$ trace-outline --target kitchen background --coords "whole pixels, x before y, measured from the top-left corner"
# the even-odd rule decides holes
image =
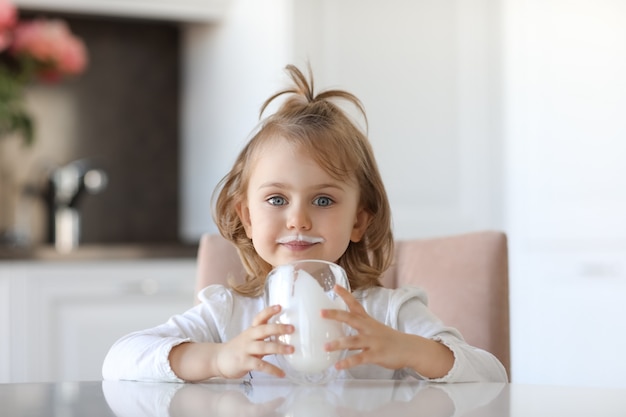
[[[181,1],[87,2],[79,0],[21,0],[21,5],[86,17],[72,22],[72,29],[89,34],[96,59],[101,41],[111,57],[122,53],[137,72],[156,77],[141,87],[112,60],[105,72],[91,65],[89,72],[104,77],[120,74],[122,104],[98,101],[110,92],[83,85],[89,74],[59,88],[71,115],[81,114],[86,102],[80,100],[80,91],[86,91],[97,114],[85,115],[69,138],[95,147],[77,152],[77,157],[110,155],[110,188],[85,200],[85,219],[91,204],[96,225],[85,224],[85,239],[95,243],[113,243],[175,241],[195,244],[202,233],[216,230],[210,218],[210,194],[257,122],[259,105],[285,83],[284,65],[312,63],[318,86],[341,86],[361,97],[369,114],[370,134],[390,194],[397,238],[427,237],[485,229],[503,229],[509,236],[512,357],[512,378],[515,382],[624,386],[626,337],[620,332],[626,312],[626,258],[626,199],[624,179],[626,85],[622,77],[626,68],[626,3],[612,0],[394,0],[386,2],[355,0]],[[0,341],[0,379],[84,378],[97,376],[99,358],[113,337],[129,327],[155,321],[190,304],[187,291],[193,284],[193,262],[168,259],[148,262],[59,264],[9,261],[0,266],[0,306],[34,291],[44,307],[36,315],[14,307],[0,307],[0,327],[13,328],[14,342]],[[78,336],[100,312],[110,318],[115,310],[124,312],[90,345]],[[136,22],[138,40],[127,36],[116,46],[108,46],[106,33],[127,31]],[[49,320],[28,330],[14,330],[18,311],[32,321]],[[141,64],[142,56],[179,57],[179,63]],[[129,182],[118,200],[109,195],[119,178]],[[18,344],[51,346],[48,352],[18,351]],[[73,360],[89,347],[94,353],[79,370]],[[68,290],[88,279],[94,279],[84,291]],[[147,101],[120,109],[110,108],[142,98]],[[163,301],[173,293],[179,294],[166,310]],[[41,112],[62,111],[59,103]],[[58,307],[72,293],[74,302]],[[164,230],[148,231],[153,223]],[[133,323],[124,322],[132,311]],[[110,220],[111,230],[101,224]]]
[[[37,131],[33,148],[24,148],[18,140],[5,145],[5,150],[13,144],[13,156],[3,155],[5,164],[12,163],[15,177],[20,180],[14,222],[17,241],[20,245],[47,242],[47,211],[53,209],[46,204],[47,179],[60,167],[77,160],[85,159],[86,169],[95,168],[103,170],[109,179],[103,191],[93,196],[84,195],[78,205],[81,218],[80,238],[82,243],[173,242],[178,240],[179,141],[180,53],[180,28],[172,22],[101,16],[49,13],[44,15],[51,19],[59,17],[66,21],[75,35],[87,44],[90,64],[84,73],[60,83],[50,84],[33,83],[27,88],[26,99],[35,119]],[[21,14],[24,19],[36,17],[41,13],[25,11]]]

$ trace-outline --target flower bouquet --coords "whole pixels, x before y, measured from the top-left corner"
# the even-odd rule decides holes
[[[19,21],[17,8],[7,0],[0,0],[0,139],[12,133],[19,133],[27,144],[32,143],[34,136],[34,128],[31,116],[23,101],[23,90],[27,84],[36,81],[51,83],[58,81],[63,77],[82,73],[87,65],[87,53],[83,41],[71,33],[64,20],[39,18]]]
[[[19,143],[27,145],[32,144],[35,136],[35,128],[32,115],[25,103],[24,92],[26,86],[34,82],[53,83],[65,77],[82,73],[87,65],[87,53],[83,41],[72,34],[64,20],[38,18],[32,19],[20,19],[16,8],[9,0],[0,0],[0,244],[17,241],[16,209],[19,199],[22,185],[20,181],[19,166],[24,163],[16,155],[14,151]]]

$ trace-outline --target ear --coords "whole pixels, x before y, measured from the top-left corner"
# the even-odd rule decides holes
[[[247,236],[250,239],[252,239],[252,227],[250,217],[250,211],[248,206],[246,202],[241,202],[236,204],[235,209],[240,220],[241,221]]]
[[[357,212],[350,239],[353,242],[359,242],[362,238],[366,231],[369,225],[372,218],[371,214],[363,208],[359,208]]]

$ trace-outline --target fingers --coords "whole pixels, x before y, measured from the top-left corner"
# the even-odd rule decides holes
[[[254,317],[251,327],[247,331],[254,340],[263,340],[275,336],[279,336],[293,333],[295,330],[294,326],[290,324],[284,324],[278,323],[268,324],[269,319],[281,311],[281,305],[273,305],[275,306],[270,306],[264,309]]]
[[[356,314],[360,316],[368,316],[364,308],[356,299],[352,294],[352,293],[343,287],[339,286],[340,285],[335,285],[333,289],[337,295],[339,295],[347,305],[349,311]]]
[[[276,305],[265,308],[255,316],[250,327],[228,342],[228,346],[222,349],[223,353],[218,361],[219,375],[229,378],[237,378],[250,371],[258,371],[281,377],[285,376],[284,372],[276,366],[263,360],[266,355],[286,355],[294,353],[294,347],[280,342],[281,336],[292,334],[296,330],[292,324],[268,323],[272,316],[280,312],[282,307]]]
[[[252,327],[267,323],[271,317],[280,312],[282,306],[278,305],[274,305],[265,308],[255,316],[252,322]]]
[[[261,358],[267,355],[278,354],[292,354],[295,348],[272,338],[280,338],[280,336],[292,334],[295,330],[294,325],[278,323],[268,324],[267,322],[270,318],[281,310],[280,306],[276,305],[265,308],[253,319],[253,325],[245,332],[252,340],[247,343],[246,352],[247,354],[257,358]],[[268,363],[262,361],[258,365],[266,364],[267,368],[272,374],[276,374],[276,370],[280,371],[280,369]]]
[[[285,377],[285,372],[281,369],[274,365],[261,359],[257,358],[257,362],[254,365],[250,370],[254,370],[268,374],[273,375],[280,378]]]
[[[294,326],[290,324],[281,324],[277,323],[275,324],[263,324],[252,327],[249,328],[246,332],[251,340],[264,340],[273,337],[279,337],[285,335],[292,334],[295,330]]]
[[[232,340],[221,349],[222,354],[217,358],[217,362],[219,370],[219,375],[228,378],[239,378],[249,371],[258,371],[281,377],[284,376],[284,372],[278,367],[263,360],[266,355],[279,354],[290,354],[294,352],[293,346],[284,344],[278,341],[264,340],[251,340],[246,337],[242,337]]]
[[[249,347],[249,354],[255,356],[262,357],[267,355],[278,354],[284,355],[294,353],[294,346],[285,344],[279,342],[265,341],[256,341],[251,343]]]
[[[353,350],[362,349],[365,343],[363,335],[358,334],[357,335],[349,336],[333,340],[324,344],[324,349],[329,352],[340,350]]]
[[[321,317],[328,319],[337,321],[346,324],[352,328],[357,331],[362,331],[366,325],[366,320],[369,316],[363,310],[362,314],[361,312],[348,311],[335,309],[325,309],[321,311]]]
[[[359,335],[355,335],[334,340],[325,344],[324,348],[326,352],[330,352],[342,350],[347,350],[353,352],[343,359],[335,363],[335,368],[339,370],[347,369],[366,363],[370,363],[372,359],[370,350],[364,347],[364,338]]]
[[[322,309],[321,312],[321,317],[328,319],[335,320],[343,323],[350,324],[354,321],[354,316],[351,312],[342,310],[334,309]]]
[[[347,311],[336,309],[325,309],[321,311],[321,316],[324,318],[330,319],[345,323],[358,330],[358,323],[356,319],[359,317],[368,317],[367,313],[361,305],[348,290],[336,284],[333,289],[343,300],[346,304],[349,311]]]
[[[335,368],[339,370],[348,369],[362,364],[367,363],[366,357],[364,353],[360,353],[353,355],[349,356],[346,358],[335,363]]]
[[[268,374],[283,378],[285,376],[285,372],[281,369],[274,365],[258,357],[254,356],[249,356],[244,364],[242,363],[241,371],[236,373],[226,375],[227,378],[240,378],[244,376],[249,372],[254,371],[262,372]]]

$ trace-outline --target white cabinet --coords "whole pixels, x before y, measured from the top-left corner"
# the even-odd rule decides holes
[[[626,338],[623,333],[623,319],[626,315],[626,304],[623,299],[626,292],[626,277],[623,250],[565,250],[525,248],[515,252],[512,262],[514,277],[510,284],[512,295],[512,317],[513,377],[516,382],[549,384],[626,387],[623,376],[626,372],[626,362],[623,357],[626,346]]]
[[[18,7],[28,9],[58,12],[69,12],[148,18],[182,21],[218,21],[226,12],[232,0],[15,0],[14,2]]]
[[[112,343],[124,334],[156,325],[166,321],[171,316],[192,307],[195,278],[195,259],[171,260],[60,262],[0,262],[0,382],[54,381],[59,380],[101,380],[101,366],[105,355]]]
[[[10,278],[2,276],[0,271],[0,383],[8,381],[10,378],[10,338],[8,332],[10,327]]]

